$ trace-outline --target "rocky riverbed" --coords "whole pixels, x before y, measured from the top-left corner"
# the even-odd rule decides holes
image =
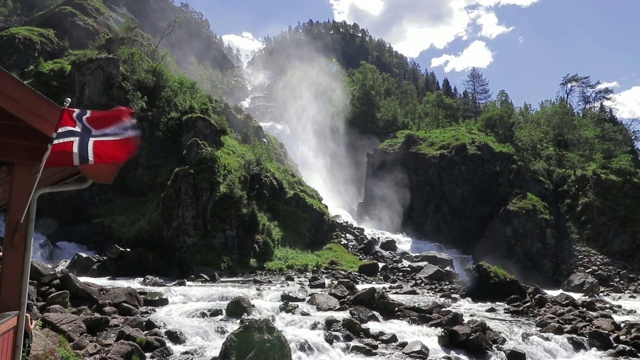
[[[524,285],[489,264],[475,264],[467,270],[468,280],[460,281],[451,256],[435,252],[417,254],[401,251],[393,238],[365,236],[362,229],[344,226],[342,244],[367,260],[356,273],[329,268],[306,273],[274,274],[255,272],[229,276],[212,272],[172,281],[149,276],[136,280],[82,277],[94,271],[107,271],[130,253],[125,249],[114,248],[103,256],[76,256],[65,269],[56,271],[43,263],[32,262],[30,296],[37,304],[42,328],[36,331],[33,358],[56,358],[55,349],[61,347],[59,334],[69,342],[69,347],[85,359],[284,359],[331,359],[368,357],[379,359],[435,358],[440,359],[490,358],[517,359],[572,358],[573,354],[590,354],[588,358],[617,357],[637,357],[640,350],[640,316],[610,301],[620,298],[634,299],[638,277],[623,264],[612,262],[585,248],[578,248],[576,272],[562,285],[567,292],[547,292],[536,286]],[[538,343],[556,346],[555,356],[533,348]]]

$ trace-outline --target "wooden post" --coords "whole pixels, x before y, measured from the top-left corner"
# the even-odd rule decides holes
[[[27,222],[20,223],[20,219],[27,205],[32,186],[33,164],[19,163],[10,164],[8,171],[10,179],[9,197],[5,222],[5,238],[3,247],[2,266],[2,272],[0,280],[0,312],[20,311],[21,287],[23,276],[23,265],[26,248]]]

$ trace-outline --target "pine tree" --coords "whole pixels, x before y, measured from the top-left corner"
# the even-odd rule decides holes
[[[489,88],[489,82],[475,66],[469,74],[467,80],[464,81],[465,88],[468,92],[470,96],[472,104],[472,108],[474,120],[476,120],[482,111],[482,105],[486,103],[491,99],[492,95]]]
[[[444,95],[450,98],[454,98],[455,96],[454,92],[449,80],[445,77],[442,82],[442,91]]]

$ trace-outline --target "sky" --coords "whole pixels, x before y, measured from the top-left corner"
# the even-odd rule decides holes
[[[240,49],[245,56],[262,46],[260,41],[266,36],[274,36],[299,22],[333,20],[354,22],[367,29],[374,37],[384,39],[398,51],[419,63],[422,69],[434,70],[440,80],[446,76],[460,91],[471,67],[478,67],[488,80],[493,94],[505,89],[517,106],[525,102],[536,105],[541,101],[555,97],[562,77],[567,74],[589,75],[611,87],[615,93],[612,105],[621,119],[640,119],[640,46],[638,41],[640,13],[640,0],[233,0],[184,0],[210,20],[212,30],[231,46]]]

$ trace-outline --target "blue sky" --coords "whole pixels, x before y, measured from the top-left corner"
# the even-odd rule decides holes
[[[621,118],[640,118],[640,47],[638,43],[640,11],[640,1],[636,0],[270,0],[188,0],[189,4],[208,18],[213,31],[234,47],[240,48],[245,54],[260,47],[260,39],[268,35],[277,35],[280,31],[310,19],[317,20],[337,19],[356,23],[368,29],[374,37],[382,38],[393,45],[395,49],[416,60],[422,68],[435,71],[441,81],[445,75],[460,89],[470,67],[477,66],[489,81],[493,93],[505,88],[516,105],[527,102],[535,104],[555,96],[561,77],[568,73],[591,75],[593,79],[609,83],[616,93],[614,107]]]

